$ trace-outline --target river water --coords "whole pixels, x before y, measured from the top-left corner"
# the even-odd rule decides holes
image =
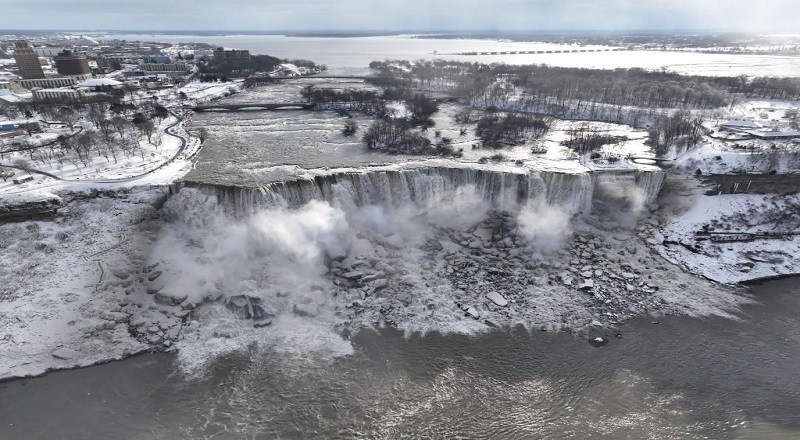
[[[800,354],[800,278],[769,282],[752,288],[756,303],[743,307],[738,319],[671,317],[635,320],[621,327],[621,340],[610,334],[610,344],[597,348],[570,334],[501,329],[477,336],[430,335],[406,337],[394,331],[364,331],[353,337],[354,354],[334,359],[257,350],[217,360],[205,377],[185,377],[177,367],[174,354],[151,354],[90,368],[52,373],[44,377],[0,383],[0,439],[226,439],[319,438],[633,438],[796,439],[800,434],[800,376],[796,375]]]

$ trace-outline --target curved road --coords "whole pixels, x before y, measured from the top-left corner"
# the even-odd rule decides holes
[[[46,176],[62,182],[81,183],[113,183],[128,182],[136,180],[146,176],[170,164],[176,159],[182,155],[186,148],[188,142],[186,138],[173,132],[172,129],[180,124],[184,119],[173,112],[169,112],[178,119],[172,124],[165,128],[165,134],[178,138],[181,142],[181,146],[172,157],[161,164],[157,167],[142,173],[132,176],[114,179],[65,179],[47,172],[30,168],[24,168],[16,165],[0,164],[0,166],[10,168],[22,170],[28,172]]]
[[[170,158],[155,168],[136,175],[123,178],[111,179],[79,179],[75,180],[59,179],[70,182],[83,183],[87,182],[94,183],[111,183],[128,182],[136,180],[146,176],[170,164],[184,153],[187,143],[187,139],[182,136],[171,131],[175,127],[179,125],[184,120],[173,112],[169,112],[177,118],[176,122],[165,128],[165,134],[178,138],[181,142],[181,145],[174,155]]]

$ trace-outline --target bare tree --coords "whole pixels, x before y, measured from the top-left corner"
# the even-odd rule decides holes
[[[56,118],[60,121],[67,125],[70,129],[70,131],[74,131],[74,127],[79,120],[79,114],[71,109],[64,107],[57,112]]]
[[[342,131],[343,134],[348,137],[353,136],[357,131],[358,127],[356,122],[352,119],[347,119],[345,122],[344,127]]]
[[[111,118],[109,122],[111,127],[115,130],[123,141],[127,132],[127,131],[130,126],[130,122],[126,119],[120,116],[116,116]]]
[[[22,127],[24,131],[29,135],[27,136],[32,136],[33,133],[37,133],[41,131],[41,129],[38,123],[34,122],[29,122],[22,124]]]
[[[169,117],[169,111],[164,107],[160,105],[155,105],[152,112],[152,117],[157,119],[159,123],[163,120]]]
[[[34,169],[29,161],[28,161],[24,159],[17,159],[13,162],[16,167],[25,171],[29,174],[31,174],[31,170],[33,170]]]
[[[152,144],[152,137],[154,132],[156,128],[154,123],[150,120],[146,120],[134,125],[139,131],[142,135],[147,137],[148,141]]]
[[[100,106],[92,104],[88,113],[88,118],[97,129],[100,129],[101,126],[106,119],[105,109]]]
[[[0,165],[0,177],[2,177],[5,183],[6,182],[8,178],[13,176],[13,171],[7,168]]]
[[[154,131],[152,140],[150,141],[152,145],[154,145],[157,149],[163,142],[163,132],[160,128],[156,127]]]
[[[83,164],[87,165],[90,159],[89,156],[90,151],[96,140],[96,136],[94,132],[90,131],[84,131],[73,138],[73,149]]]
[[[208,131],[205,127],[201,127],[198,132],[198,136],[201,144],[202,143],[208,138]]]

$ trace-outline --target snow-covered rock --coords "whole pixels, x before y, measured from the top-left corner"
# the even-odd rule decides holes
[[[52,356],[58,359],[66,360],[70,360],[79,357],[80,353],[76,351],[66,347],[61,347],[51,352]]]
[[[508,305],[508,301],[500,294],[494,291],[487,294],[486,293],[486,298],[490,300],[497,305],[503,307]]]
[[[307,304],[295,304],[294,309],[293,308],[294,313],[300,316],[307,317],[316,317],[320,312],[320,308],[318,304],[314,303]]]

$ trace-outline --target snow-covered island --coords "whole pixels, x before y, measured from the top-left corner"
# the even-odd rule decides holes
[[[525,72],[488,74],[481,89],[464,89],[458,66],[403,63],[373,67],[394,72],[406,82],[387,84],[354,77],[285,79],[306,72],[284,62],[277,71],[284,80],[247,89],[243,80],[221,82],[190,79],[171,88],[126,93],[122,108],[102,101],[75,107],[24,106],[1,124],[15,134],[2,139],[0,214],[0,379],[38,375],[51,370],[96,364],[151,350],[177,350],[186,371],[195,371],[216,356],[248,349],[255,343],[289,347],[294,338],[306,337],[334,356],[350,352],[345,336],[367,327],[392,326],[411,333],[433,331],[470,333],[519,324],[533,330],[570,330],[594,339],[623,331],[625,321],[635,316],[672,314],[734,316],[738,305],[752,300],[738,282],[800,273],[800,200],[797,194],[800,147],[795,134],[800,104],[793,99],[764,99],[745,92],[702,91],[678,104],[671,91],[660,91],[663,107],[645,108],[643,94],[639,105],[607,96],[592,99],[555,87],[551,96],[520,79]],[[256,109],[266,103],[303,103],[308,109]],[[194,113],[201,103],[217,105],[217,110]]]

